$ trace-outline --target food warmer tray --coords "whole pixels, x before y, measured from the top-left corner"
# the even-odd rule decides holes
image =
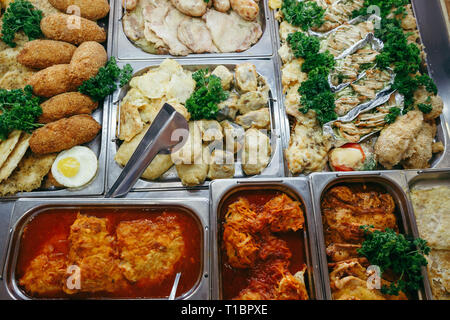
[[[269,164],[258,178],[262,176],[269,177],[278,177],[284,175],[283,159],[281,143],[281,134],[279,107],[277,97],[277,84],[274,76],[275,68],[273,61],[268,59],[254,60],[243,60],[189,59],[180,60],[174,59],[188,69],[194,70],[197,68],[213,68],[218,65],[223,65],[233,70],[236,64],[245,62],[249,62],[255,65],[258,73],[265,77],[270,88],[271,98],[269,94],[269,106],[271,113],[271,136],[272,157]],[[106,171],[108,172],[106,185],[109,190],[122,172],[122,168],[114,159],[118,146],[116,136],[119,104],[120,100],[124,97],[127,91],[127,86],[113,93],[109,108],[109,130],[107,148],[107,165]],[[179,179],[174,166],[172,166],[158,181],[151,181],[140,179],[136,182],[135,186],[131,191],[166,190],[183,190],[206,189],[211,181],[206,181],[203,185],[192,187],[187,187],[183,186]],[[143,61],[121,61],[117,64],[121,67],[129,62],[135,72],[134,76],[142,74],[152,67],[156,67],[160,65],[161,61],[151,61],[147,62]],[[239,162],[236,162],[236,167],[235,178],[242,178],[244,175]]]
[[[202,261],[200,273],[196,284],[192,289],[176,299],[199,300],[206,300],[210,299],[210,261],[209,257],[210,247],[210,233],[209,202],[207,197],[190,197],[187,199],[184,197],[162,197],[157,200],[153,200],[138,198],[126,199],[23,199],[16,201],[10,218],[8,239],[4,242],[7,246],[5,254],[0,256],[1,279],[0,284],[0,299],[15,300],[26,300],[31,299],[19,287],[14,275],[18,255],[21,236],[26,225],[35,216],[42,212],[52,208],[104,208],[110,207],[117,208],[148,207],[150,209],[179,208],[179,210],[190,212],[197,221],[202,230]]]
[[[273,12],[268,8],[268,1],[259,1],[260,7],[260,20],[263,33],[259,41],[247,50],[242,52],[226,53],[216,53],[190,54],[186,57],[180,56],[162,55],[147,53],[135,45],[127,37],[124,32],[122,23],[123,7],[117,4],[111,12],[114,17],[113,32],[113,42],[112,53],[120,60],[159,60],[167,58],[177,58],[181,59],[200,58],[231,58],[268,57],[273,56],[275,48],[273,40],[274,36],[273,24],[274,18]]]
[[[444,150],[441,154],[432,156],[431,163],[431,168],[445,168],[450,167],[450,90],[450,72],[448,66],[448,52],[450,52],[450,40],[447,33],[442,31],[447,29],[447,27],[444,16],[446,14],[439,0],[411,0],[412,5],[422,43],[425,47],[425,51],[427,55],[426,60],[429,74],[435,82],[438,89],[438,93],[444,103],[444,110],[437,122],[437,130],[436,141],[441,141],[444,145]],[[289,120],[285,110],[285,96],[282,89],[281,74],[282,61],[276,52],[273,58],[276,68],[276,80],[279,94],[278,98],[280,107],[280,123],[283,127],[282,132],[285,134],[282,136],[283,150],[289,146],[290,136],[290,129]],[[274,40],[274,46],[277,53],[281,45],[279,31],[279,22],[273,18]],[[287,161],[284,156],[284,161],[285,171],[288,176],[292,176],[287,167]]]
[[[219,226],[221,222],[223,206],[226,200],[235,194],[244,191],[270,190],[283,192],[293,199],[302,203],[304,210],[305,224],[303,233],[305,246],[305,253],[307,269],[305,273],[305,281],[307,284],[308,294],[310,299],[322,300],[324,298],[323,291],[323,286],[320,271],[319,258],[316,245],[316,235],[311,194],[309,188],[309,178],[299,177],[301,178],[288,178],[256,179],[252,180],[246,179],[238,179],[216,180],[210,184],[211,239],[212,267],[211,273],[212,283],[212,299],[222,299],[220,245],[220,230]],[[295,251],[291,253],[295,256]]]
[[[406,181],[405,175],[403,171],[382,171],[378,172],[363,172],[335,173],[314,173],[310,175],[310,183],[313,200],[313,205],[316,228],[317,248],[319,256],[321,269],[324,296],[327,301],[332,299],[329,277],[328,266],[322,221],[321,206],[321,201],[324,194],[328,189],[335,185],[342,183],[373,183],[381,186],[392,196],[396,204],[397,209],[396,213],[399,223],[399,227],[402,233],[410,235],[415,238],[419,237],[416,221],[414,217],[412,205],[407,194],[408,187]],[[422,267],[423,287],[417,294],[418,299],[423,300],[432,300],[432,295],[428,275],[425,267]]]

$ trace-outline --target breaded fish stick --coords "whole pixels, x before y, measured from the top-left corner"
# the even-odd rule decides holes
[[[70,63],[70,69],[71,75],[75,85],[79,86],[85,81],[96,75],[101,67],[105,65],[107,61],[107,54],[105,48],[100,44],[94,41],[89,41],[81,44],[74,53]]]
[[[42,18],[40,26],[42,31],[45,36],[50,39],[64,41],[78,45],[86,41],[104,42],[106,39],[106,33],[104,29],[100,27],[97,23],[84,18],[65,14],[52,14]]]
[[[77,48],[73,45],[66,42],[50,40],[34,40],[25,44],[17,57],[17,61],[27,67],[35,69],[44,69],[51,66],[59,64],[68,64]]]
[[[77,88],[71,76],[70,71],[70,64],[61,64],[59,65],[55,65],[42,70],[34,74],[29,78],[28,83],[30,85],[33,87],[33,93],[38,96],[45,97],[51,97],[63,93],[73,91]]]
[[[64,118],[79,114],[91,114],[98,106],[98,102],[94,102],[90,97],[78,92],[68,92],[53,97],[41,104],[41,106],[43,113],[39,118],[39,122],[44,124],[48,123]]]
[[[67,10],[70,6],[76,6],[79,8],[81,17],[91,20],[96,20],[100,19],[104,17],[109,13],[110,7],[108,1],[104,0],[49,0],[50,4],[57,9],[65,13],[69,13]],[[74,13],[76,12],[69,12]]]
[[[102,127],[91,115],[76,115],[69,118],[65,118],[48,124],[34,131],[29,141],[31,150],[37,154],[45,154],[59,152],[90,141],[94,139]]]

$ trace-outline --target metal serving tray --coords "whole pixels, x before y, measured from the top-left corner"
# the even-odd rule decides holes
[[[105,179],[107,138],[108,130],[108,107],[110,103],[111,96],[107,96],[104,101],[92,114],[93,118],[102,125],[102,129],[95,139],[84,145],[90,148],[97,155],[98,161],[98,168],[97,173],[93,180],[86,186],[78,189],[68,189],[70,188],[58,189],[38,190],[30,192],[23,192],[10,196],[4,197],[0,197],[0,201],[11,200],[21,198],[44,197],[62,197],[85,196],[95,196],[102,195],[105,190]],[[105,45],[109,58],[111,55],[113,27],[111,27],[113,22],[113,13],[115,1],[110,1],[110,12],[108,16],[98,21],[99,26],[100,26],[106,30],[108,36]]]
[[[431,168],[443,168],[450,167],[450,92],[448,89],[450,86],[450,75],[449,70],[446,66],[450,49],[450,41],[447,33],[443,32],[446,28],[444,13],[438,0],[431,0],[425,1],[415,0],[411,0],[421,39],[426,51],[428,72],[435,82],[438,88],[438,93],[444,103],[444,109],[443,113],[437,121],[437,130],[436,141],[441,141],[444,145],[445,149],[442,153],[433,155],[431,162]],[[290,129],[289,118],[285,110],[285,95],[283,94],[281,80],[281,72],[282,62],[278,54],[278,50],[280,46],[279,23],[276,19],[273,19],[274,37],[274,45],[277,52],[274,57],[275,63],[277,64],[276,71],[280,105],[280,123],[283,128],[282,140],[284,149],[289,147],[290,135]],[[283,156],[285,169],[288,176],[293,176],[287,168],[287,160]]]
[[[303,232],[305,247],[305,254],[307,267],[306,278],[308,293],[310,299],[322,300],[324,298],[323,291],[323,286],[320,273],[319,258],[316,245],[316,237],[314,219],[312,208],[311,196],[309,188],[309,180],[306,178],[273,178],[271,179],[256,179],[252,180],[244,179],[214,180],[210,186],[211,237],[212,268],[211,272],[212,280],[212,300],[222,299],[221,269],[220,248],[220,225],[223,217],[222,212],[225,201],[235,194],[244,191],[270,190],[283,192],[292,198],[302,203],[305,211],[305,224]]]
[[[197,68],[212,68],[218,65],[223,65],[233,70],[236,64],[246,62],[250,62],[255,65],[258,73],[266,78],[271,91],[271,97],[269,97],[269,105],[271,113],[271,133],[272,158],[269,164],[259,177],[263,176],[268,177],[276,177],[284,175],[284,168],[282,164],[282,153],[279,120],[279,107],[277,97],[277,89],[276,81],[274,77],[274,64],[272,60],[212,60],[198,59],[180,60],[174,59],[184,66],[193,70]],[[109,190],[121,173],[122,168],[114,159],[118,146],[116,140],[116,134],[118,115],[118,103],[125,95],[127,89],[124,87],[113,94],[112,102],[109,107],[109,124],[107,172],[107,188]],[[189,190],[208,187],[210,181],[207,181],[202,185],[194,187],[187,187],[183,186],[179,179],[174,165],[157,181],[151,181],[139,179],[131,191],[153,190],[157,189],[164,190],[172,190],[176,189]],[[139,62],[121,61],[118,63],[121,67],[127,63],[131,63],[136,75],[140,75],[152,67],[158,67],[161,61]],[[235,178],[240,178],[245,175],[237,161],[236,166]]]
[[[29,199],[18,200],[15,204],[11,217],[7,256],[5,260],[4,265],[0,265],[4,279],[0,283],[3,288],[0,291],[0,295],[3,291],[4,296],[0,296],[0,299],[12,299],[27,300],[32,299],[19,288],[15,274],[15,270],[19,252],[19,247],[24,228],[35,216],[50,209],[59,208],[106,208],[110,207],[115,209],[120,208],[139,208],[143,207],[153,209],[176,208],[190,215],[197,220],[202,231],[202,259],[201,270],[196,285],[189,291],[176,299],[184,299],[205,300],[210,299],[210,272],[209,249],[210,247],[209,232],[209,203],[207,198],[193,197],[187,198],[161,198],[158,200],[136,199],[44,199],[37,200]]]
[[[375,173],[371,172],[331,173],[313,173],[310,177],[316,227],[318,253],[320,258],[324,295],[326,300],[332,300],[332,295],[330,285],[325,242],[322,222],[321,201],[326,191],[338,184],[344,183],[348,184],[353,183],[374,183],[384,188],[394,199],[396,206],[396,213],[399,226],[400,232],[413,236],[415,238],[419,238],[416,222],[414,218],[411,214],[412,210],[412,206],[406,194],[407,187],[405,177],[403,171],[384,171]],[[418,291],[417,295],[420,300],[429,300],[432,296],[428,276],[425,267],[422,267],[423,283],[423,288]]]
[[[113,54],[115,56],[120,60],[144,60],[162,59],[170,57],[179,59],[188,58],[239,58],[272,56],[274,54],[273,37],[274,32],[272,27],[274,18],[273,13],[268,7],[268,1],[260,1],[260,20],[263,33],[259,41],[247,50],[243,52],[233,53],[215,53],[193,54],[188,55],[187,57],[166,55],[151,54],[144,51],[127,38],[124,32],[122,21],[123,9],[121,5],[116,5],[114,9],[114,16],[113,35],[114,39]],[[114,1],[119,2],[119,0]]]

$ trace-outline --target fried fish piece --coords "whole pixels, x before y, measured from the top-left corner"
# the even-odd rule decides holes
[[[97,75],[99,69],[105,65],[107,61],[107,54],[105,49],[102,45],[97,42],[93,41],[86,41],[81,44],[76,50],[73,55],[69,67],[72,80],[75,86],[79,86],[85,81]]]
[[[71,76],[69,64],[60,64],[58,65],[54,65],[45,69],[41,70],[33,75],[28,79],[27,83],[33,87],[33,93],[38,96],[45,97],[51,97],[59,94],[76,90],[76,86]]]
[[[104,0],[49,0],[50,4],[59,10],[66,13],[70,6],[76,6],[80,10],[79,12],[81,17],[91,20],[98,20],[105,17],[109,13],[110,7],[108,1]]]
[[[97,23],[81,17],[78,17],[65,14],[52,14],[43,18],[40,25],[43,33],[48,39],[63,41],[78,45],[86,41],[96,41],[101,43],[106,41],[106,33],[104,29],[100,27]]]
[[[129,281],[136,282],[141,280],[153,282],[162,282],[166,277],[174,272],[177,262],[185,255],[185,242],[183,236],[181,225],[177,222],[177,217],[166,214],[165,213],[153,220],[144,219],[138,220],[121,222],[117,227],[116,231],[121,260],[120,267],[124,275]]]
[[[37,154],[44,154],[60,152],[60,151],[72,148],[74,146],[89,142],[94,139],[102,127],[92,116],[83,114],[84,115],[76,115],[69,118],[61,119],[51,123],[46,124],[45,126],[34,131],[30,140],[30,146],[32,151]]]
[[[35,69],[44,69],[51,66],[61,64],[68,64],[70,61],[76,49],[74,45],[62,41],[46,40],[41,40],[40,39],[26,43],[16,58],[18,62],[27,67]]]
[[[53,97],[46,101],[41,104],[41,107],[43,111],[42,115],[39,117],[38,121],[45,124],[64,118],[79,114],[91,114],[98,106],[98,102],[93,101],[90,97],[81,93],[77,92],[68,92]]]

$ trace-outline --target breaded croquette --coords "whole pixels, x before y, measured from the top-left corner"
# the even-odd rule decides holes
[[[33,93],[38,96],[45,97],[51,97],[63,93],[73,91],[77,88],[76,87],[70,74],[69,64],[58,64],[60,65],[55,65],[42,70],[32,75],[29,79],[27,83],[33,87]]]
[[[51,66],[59,64],[68,64],[70,61],[76,49],[75,46],[66,42],[50,40],[35,40],[25,44],[17,57],[18,62],[27,67],[35,69],[44,69]]]
[[[45,124],[64,118],[79,114],[91,114],[98,106],[98,102],[93,101],[90,97],[78,92],[68,92],[53,97],[46,101],[41,104],[41,107],[43,112],[38,121]]]
[[[100,44],[94,41],[88,41],[81,44],[74,53],[70,63],[70,68],[71,76],[76,86],[80,86],[84,82],[92,77],[96,76],[100,68],[106,64],[107,60],[107,54],[105,48]]]
[[[84,115],[76,115],[69,118],[64,118],[54,122],[45,125],[45,126],[34,131],[30,140],[30,147],[33,152],[37,154],[45,154],[59,152],[90,141],[94,139],[102,127],[92,116],[83,114]]]
[[[69,13],[67,11],[70,6],[76,6],[79,8],[81,17],[91,20],[96,20],[100,19],[104,17],[109,13],[110,7],[108,1],[104,0],[49,0],[50,4],[59,10],[65,13]]]
[[[43,33],[48,39],[64,41],[77,45],[78,45],[86,41],[91,41],[102,42],[106,41],[106,33],[104,29],[100,27],[97,23],[84,18],[65,14],[52,14],[43,18],[40,25]]]

